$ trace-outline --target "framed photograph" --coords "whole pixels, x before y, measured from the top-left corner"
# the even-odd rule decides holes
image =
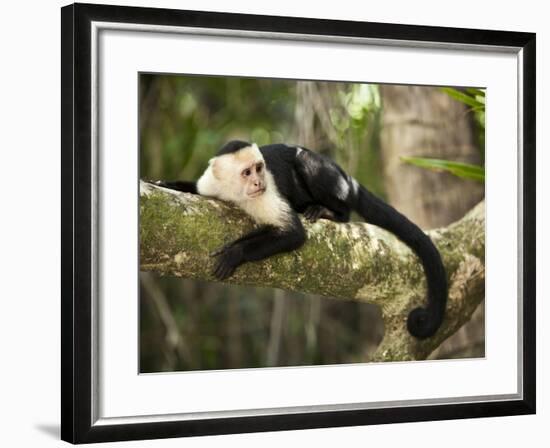
[[[535,34],[527,33],[112,6],[76,4],[62,8],[62,440],[79,443],[467,418],[535,413]]]

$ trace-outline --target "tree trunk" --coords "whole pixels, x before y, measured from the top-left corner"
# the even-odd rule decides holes
[[[476,182],[461,179],[447,173],[432,172],[418,167],[406,164],[399,159],[403,156],[427,157],[479,164],[481,159],[479,151],[476,147],[470,112],[466,107],[438,89],[429,87],[384,85],[380,89],[383,107],[381,141],[381,152],[385,174],[385,186],[389,202],[424,229],[444,226],[458,219],[484,197],[484,186]]]
[[[380,361],[424,359],[448,337],[467,321],[484,296],[485,212],[481,203],[459,221],[445,228],[428,233],[440,250],[449,278],[449,300],[446,316],[441,329],[429,340],[419,341],[408,334],[406,327],[407,316],[411,309],[425,302],[425,280],[422,268],[416,256],[394,236],[376,227],[362,223],[338,223],[322,220],[314,224],[304,223],[307,233],[307,242],[300,250],[275,256],[257,263],[248,263],[238,268],[235,274],[227,281],[231,283],[267,286],[338,298],[368,302],[381,306],[385,329],[385,337],[372,359]],[[211,273],[214,261],[209,255],[214,250],[251,230],[254,226],[250,218],[237,208],[219,201],[165,189],[140,182],[140,265],[142,271],[152,271],[166,275],[209,280],[214,280]]]

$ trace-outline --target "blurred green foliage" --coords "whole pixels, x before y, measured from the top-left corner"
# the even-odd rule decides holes
[[[195,178],[202,172],[208,159],[229,139],[236,138],[253,140],[260,144],[281,140],[288,134],[288,123],[281,118],[292,116],[293,104],[284,99],[289,87],[289,83],[266,80],[248,80],[237,78],[164,76],[160,75],[141,75],[140,83],[141,99],[140,117],[141,143],[140,162],[142,177],[183,178]]]
[[[485,179],[485,171],[483,166],[476,165],[465,163],[438,159],[417,157],[401,157],[400,159],[405,162],[410,164],[435,171],[445,171],[461,178],[473,180],[483,183]]]

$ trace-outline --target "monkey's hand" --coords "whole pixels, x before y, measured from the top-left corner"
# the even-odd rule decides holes
[[[239,265],[242,264],[242,248],[237,244],[229,244],[214,252],[212,255],[219,257],[213,271],[213,275],[219,280],[223,280],[231,276]]]

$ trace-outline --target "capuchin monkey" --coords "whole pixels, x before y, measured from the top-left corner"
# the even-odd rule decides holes
[[[432,336],[438,329],[443,319],[447,298],[447,286],[446,273],[438,251],[430,239],[422,230],[403,215],[367,190],[329,158],[301,147],[273,144],[260,147],[243,141],[231,141],[222,147],[214,158],[210,160],[207,169],[196,182],[182,181],[169,182],[159,181],[157,185],[180,191],[216,198],[234,203],[249,215],[259,224],[258,228],[221,248],[212,255],[218,257],[213,273],[216,278],[220,280],[230,277],[241,264],[264,259],[276,254],[298,249],[306,241],[306,233],[297,214],[303,214],[306,219],[312,222],[322,218],[338,222],[348,222],[352,211],[357,212],[366,222],[390,231],[411,248],[420,259],[427,279],[427,306],[415,308],[410,312],[407,322],[408,331],[417,338],[422,339]]]

